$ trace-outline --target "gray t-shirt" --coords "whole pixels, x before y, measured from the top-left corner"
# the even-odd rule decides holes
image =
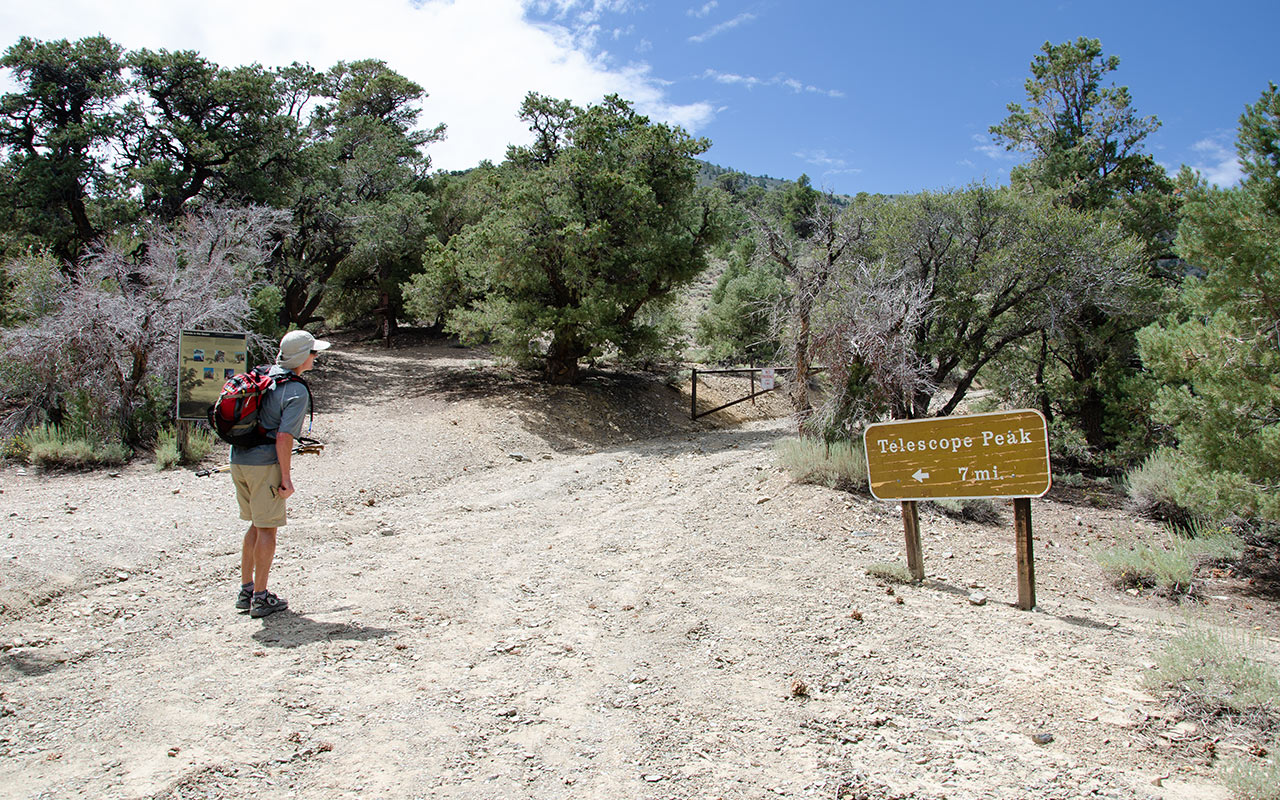
[[[278,431],[292,435],[295,439],[301,436],[304,421],[309,411],[310,401],[308,389],[299,381],[289,381],[277,384],[263,396],[259,411],[259,423],[269,436],[274,437]],[[232,446],[230,460],[232,464],[249,465],[270,465],[278,462],[274,442],[248,448]],[[275,365],[270,372],[271,376],[283,375],[287,371]]]

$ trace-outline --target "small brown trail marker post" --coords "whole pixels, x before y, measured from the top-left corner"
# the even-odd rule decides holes
[[[1018,498],[1013,500],[1016,543],[1018,579],[1018,597],[1017,608],[1024,610],[1031,610],[1036,606],[1033,549],[1033,535],[1031,519],[1031,506],[1029,498]]]
[[[870,492],[876,499],[901,501],[908,567],[915,580],[924,579],[917,505],[917,501],[944,498],[964,499],[1009,498],[1014,500],[1018,571],[1018,608],[1029,611],[1035,607],[1034,574],[1030,499],[1048,493],[1052,483],[1046,420],[1038,411],[1027,409],[996,413],[885,422],[869,426],[863,436]]]
[[[925,576],[921,549],[918,512],[916,501],[909,500],[901,502],[903,524],[904,528],[908,569],[915,580],[922,581]]]

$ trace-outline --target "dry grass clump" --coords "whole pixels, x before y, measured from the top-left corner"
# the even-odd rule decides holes
[[[996,502],[990,499],[937,499],[929,503],[946,516],[957,520],[991,525],[1001,522],[1001,518],[999,508]]]
[[[1171,695],[1173,702],[1191,718],[1201,721],[1228,720],[1265,730],[1273,730],[1280,717],[1280,675],[1268,664],[1249,655],[1260,649],[1261,644],[1247,635],[1226,636],[1210,631],[1198,630],[1174,640],[1156,660],[1156,668],[1144,675],[1144,682],[1149,689],[1163,690]]]
[[[213,432],[205,428],[194,428],[189,432],[187,446],[187,458],[183,459],[178,447],[177,434],[171,427],[160,432],[155,450],[156,470],[167,470],[184,463],[189,464],[200,463],[211,451],[215,442]]]
[[[866,567],[866,572],[870,577],[893,584],[916,584],[916,580],[907,567],[899,563],[877,562]]]
[[[814,484],[852,492],[868,492],[866,457],[860,442],[834,442],[829,444],[809,437],[783,439],[775,448],[779,463],[797,482]]]
[[[44,469],[57,469],[76,470],[122,464],[128,459],[128,453],[122,444],[101,444],[58,427],[45,424],[28,430],[21,437],[29,462]]]
[[[1280,759],[1273,755],[1269,758],[1236,758],[1228,762],[1221,770],[1223,782],[1231,791],[1233,796],[1239,800],[1280,800]]]

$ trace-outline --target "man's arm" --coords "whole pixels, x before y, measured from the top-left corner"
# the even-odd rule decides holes
[[[275,442],[276,453],[281,472],[281,483],[279,491],[279,497],[286,499],[294,493],[295,489],[291,479],[291,462],[294,440],[294,436],[278,431]]]

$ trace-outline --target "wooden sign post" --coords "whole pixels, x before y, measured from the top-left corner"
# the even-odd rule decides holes
[[[920,581],[925,578],[920,538],[917,504],[914,500],[902,501],[902,515],[906,546],[906,552],[908,569],[915,580]]]
[[[1030,498],[1016,498],[1014,502],[1016,547],[1018,570],[1018,608],[1028,611],[1036,606],[1035,597],[1033,549]]]
[[[1014,498],[1018,570],[1018,607],[1029,611],[1035,604],[1030,498],[1043,496],[1051,486],[1047,428],[1044,417],[1033,409],[987,414],[878,423],[868,427],[864,436],[871,494],[879,500],[901,500],[909,570],[917,580],[924,578],[916,503],[920,500]]]

